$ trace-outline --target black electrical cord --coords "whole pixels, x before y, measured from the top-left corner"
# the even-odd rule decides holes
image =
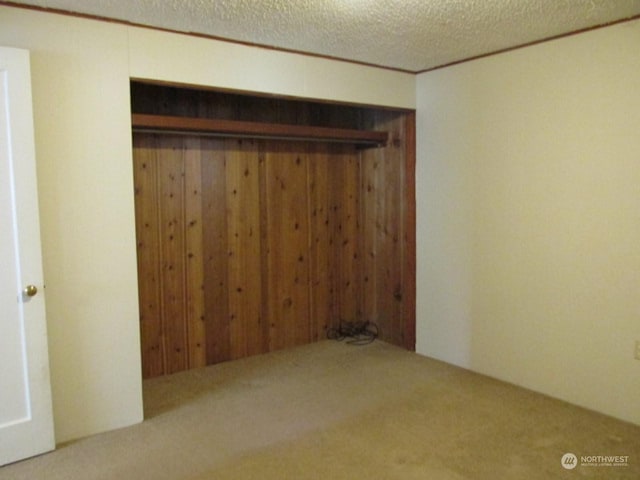
[[[368,321],[362,322],[346,322],[342,321],[338,327],[332,327],[327,330],[327,338],[330,339],[340,341],[347,339],[350,339],[345,343],[352,345],[365,345],[373,342],[378,337],[379,331],[378,326],[374,323]]]

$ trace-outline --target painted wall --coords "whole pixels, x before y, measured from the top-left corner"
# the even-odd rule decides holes
[[[279,94],[411,108],[415,106],[415,76],[373,68],[125,26],[10,7],[0,6],[0,44],[31,50],[34,115],[45,281],[47,292],[47,310],[56,441],[61,442],[142,421],[142,399],[140,365],[129,86],[130,76]]]
[[[418,352],[581,405],[639,424],[640,361],[634,359],[634,341],[640,339],[640,39],[640,21],[634,21],[419,75],[417,81],[418,129],[417,187],[418,303]]]

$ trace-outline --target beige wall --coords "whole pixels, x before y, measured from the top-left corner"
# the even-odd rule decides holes
[[[31,61],[36,153],[49,339],[49,351],[56,437],[58,442],[137,422],[142,416],[137,317],[137,290],[131,162],[130,117],[128,102],[127,28],[110,24],[75,20],[58,16],[0,7],[0,44],[31,50]]]
[[[37,162],[52,383],[56,437],[59,442],[135,423],[142,419],[135,240],[129,98],[129,76],[288,95],[411,108],[415,106],[415,79],[412,75],[268,50],[10,7],[0,7],[0,44],[31,50],[31,57]]]
[[[129,31],[131,77],[201,85],[213,85],[217,87],[306,98],[327,99],[341,102],[411,108],[415,108],[415,76],[382,69],[265,49],[139,28],[133,28]]]
[[[418,129],[417,187],[418,235],[418,352],[428,355],[633,422],[640,424],[640,361],[634,359],[634,342],[640,338],[640,21],[634,21],[419,75],[417,81]]]

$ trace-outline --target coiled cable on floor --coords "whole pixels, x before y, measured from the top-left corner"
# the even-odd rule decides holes
[[[379,331],[378,327],[375,323],[367,321],[361,322],[348,322],[342,321],[338,327],[332,327],[327,330],[327,338],[330,339],[340,341],[347,339],[350,339],[345,343],[352,345],[365,345],[373,342],[378,337]]]

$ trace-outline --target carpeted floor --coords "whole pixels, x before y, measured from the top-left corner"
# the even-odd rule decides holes
[[[56,452],[0,468],[0,479],[92,480],[97,479],[173,480],[400,479],[460,480],[465,479],[640,479],[640,428],[378,342],[361,348],[324,340],[324,342],[150,380],[144,386],[146,418],[142,424],[60,446]],[[625,455],[628,461],[622,466],[600,465],[594,456]],[[569,471],[561,466],[562,455],[571,452],[577,456],[577,467]]]

